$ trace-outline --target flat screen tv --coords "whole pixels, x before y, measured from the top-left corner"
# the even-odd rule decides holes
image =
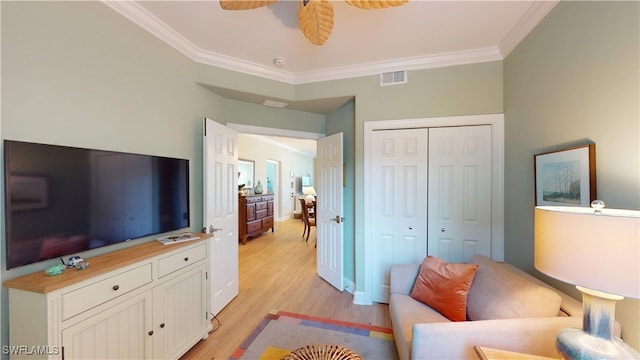
[[[122,242],[141,237],[183,229],[190,226],[189,199],[189,160],[146,155],[5,140],[4,145],[6,260],[7,269]]]

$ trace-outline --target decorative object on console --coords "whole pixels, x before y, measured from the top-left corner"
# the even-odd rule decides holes
[[[536,206],[587,206],[596,198],[595,147],[594,143],[580,146],[538,154],[534,155],[535,182]]]
[[[64,264],[55,264],[50,266],[45,269],[45,274],[49,276],[53,276],[62,274],[65,271],[66,267]]]
[[[640,211],[630,210],[604,209],[603,201],[593,201],[593,209],[586,207],[554,207],[540,206],[535,208],[535,266],[539,271],[559,280],[575,285],[582,292],[584,316],[582,332],[578,329],[564,329],[558,335],[556,342],[557,349],[565,359],[640,359],[640,354],[621,340],[613,335],[615,316],[615,302],[624,298],[640,298]]]
[[[255,187],[254,188],[254,193],[257,194],[262,194],[263,192],[263,187],[261,183],[261,181],[257,181],[257,183]]]
[[[305,186],[307,187],[303,187],[303,194],[306,195],[305,200],[307,204],[314,203],[312,202],[316,200],[315,196],[316,194],[315,188],[314,190],[313,186]]]

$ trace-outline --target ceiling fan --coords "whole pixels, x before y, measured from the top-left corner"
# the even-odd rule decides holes
[[[300,0],[298,11],[298,21],[300,29],[308,40],[315,45],[323,45],[329,37],[333,27],[333,17],[334,13],[332,4],[327,0]],[[220,0],[220,6],[226,10],[244,10],[253,9],[269,5],[278,0]],[[363,9],[378,9],[402,5],[410,0],[344,0],[350,5]]]

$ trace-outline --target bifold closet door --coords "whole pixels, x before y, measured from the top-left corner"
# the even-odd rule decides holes
[[[492,173],[491,152],[491,125],[476,126],[433,128],[429,129],[429,177],[428,254],[439,257],[449,262],[465,262],[475,253],[491,257],[491,180]]]
[[[373,175],[371,180],[373,185],[373,217],[372,221],[373,241],[372,257],[373,263],[373,285],[372,300],[376,302],[388,303],[389,293],[389,269],[392,264],[398,264],[419,262],[425,257],[427,248],[427,149],[428,129],[388,130],[374,131],[373,136]]]

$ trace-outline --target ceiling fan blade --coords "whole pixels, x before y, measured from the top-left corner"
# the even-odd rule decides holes
[[[324,44],[330,35],[334,24],[333,19],[334,13],[332,4],[325,0],[304,0],[300,2],[298,13],[298,20],[300,29],[308,40],[315,45],[320,45]]]
[[[345,0],[348,4],[359,8],[368,10],[371,9],[378,9],[396,6],[399,6],[409,1],[410,0]]]
[[[278,0],[219,0],[220,6],[225,10],[244,10],[253,9],[265,6],[273,3]]]

